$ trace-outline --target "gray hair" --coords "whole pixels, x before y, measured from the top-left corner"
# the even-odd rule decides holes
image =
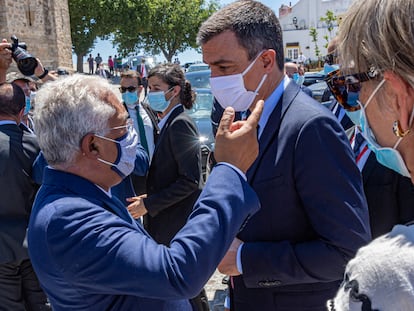
[[[78,152],[80,152],[80,144],[83,137],[89,133],[97,133],[104,135],[108,126],[108,119],[114,115],[117,110],[107,102],[110,95],[115,96],[109,83],[100,77],[93,77],[81,75],[72,75],[46,84],[37,92],[36,99],[36,104],[34,112],[34,121],[40,147],[47,161],[51,165],[59,165],[68,166],[72,164]]]
[[[386,70],[391,70],[395,72],[414,87],[414,77],[413,73],[414,67],[414,0],[355,0],[349,9],[345,18],[340,26],[339,39],[340,44],[339,48],[342,64],[346,71],[361,72],[367,71],[372,67],[382,72]]]
[[[284,60],[283,35],[279,21],[273,11],[268,7],[257,1],[243,0],[229,4],[215,13],[202,24],[197,35],[197,43],[200,45],[206,44],[209,40],[223,32],[229,30],[235,33],[237,39],[240,45],[246,49],[250,60],[254,59],[260,52],[266,49],[273,49],[276,53],[276,61],[280,70],[283,70]]]

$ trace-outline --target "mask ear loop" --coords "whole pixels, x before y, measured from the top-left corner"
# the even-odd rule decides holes
[[[365,110],[366,108],[370,103],[375,95],[385,82],[385,79],[383,79],[377,86],[371,94],[368,99],[366,103],[365,107],[363,107]]]
[[[242,77],[243,76],[249,72],[249,71],[255,63],[260,56],[265,52],[263,51],[261,51],[249,65],[242,73]]]

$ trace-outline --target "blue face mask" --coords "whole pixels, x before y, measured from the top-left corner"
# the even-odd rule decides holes
[[[165,92],[161,91],[151,92],[148,93],[148,100],[150,107],[154,110],[158,112],[163,112],[166,110],[174,96],[173,96],[168,100],[166,100],[165,95],[170,92],[173,88],[174,87],[171,88]]]
[[[303,85],[305,78],[303,75],[299,75],[298,80],[296,82],[299,86]]]
[[[349,111],[345,109],[344,110],[346,114],[355,125],[360,126],[360,113],[361,115],[360,109],[355,111]],[[353,92],[348,90],[347,95],[348,93],[347,101],[348,105],[353,106],[358,106],[359,104],[359,92]]]
[[[326,63],[324,65],[324,74],[326,75],[335,70],[336,70],[336,68]]]
[[[25,106],[24,115],[27,115],[29,112],[31,108],[31,100],[29,96],[25,96]]]
[[[295,82],[296,83],[298,83],[299,78],[299,74],[297,73],[293,73],[292,78]]]
[[[368,106],[374,96],[385,82],[383,79],[381,82],[375,89],[367,101],[365,107],[360,103],[361,108],[360,111],[360,125],[362,133],[368,144],[368,146],[375,154],[378,162],[387,167],[406,177],[410,178],[410,174],[400,153],[396,149],[400,143],[403,138],[401,137],[397,140],[396,144],[391,148],[387,147],[382,147],[378,144],[374,135],[369,125],[365,112],[366,107]],[[413,119],[414,113],[414,108],[413,110],[409,124],[411,125]]]
[[[138,95],[136,91],[134,92],[130,92],[128,91],[122,94],[122,98],[126,105],[133,105],[138,102]]]

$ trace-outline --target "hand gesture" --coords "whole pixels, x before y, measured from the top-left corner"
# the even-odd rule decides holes
[[[127,206],[127,208],[129,212],[134,219],[137,219],[147,213],[143,199],[147,197],[147,196],[148,195],[144,194],[143,195],[129,198],[125,199],[129,202],[133,202]]]
[[[257,157],[259,149],[257,137],[257,128],[263,108],[264,102],[263,100],[259,100],[256,104],[252,112],[247,120],[233,123],[235,114],[233,107],[227,107],[224,112],[217,131],[214,155],[217,162],[226,162],[235,166],[245,173]]]

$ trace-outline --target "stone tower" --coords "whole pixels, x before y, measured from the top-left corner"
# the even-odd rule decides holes
[[[26,42],[28,52],[39,58],[44,66],[49,69],[54,70],[60,67],[73,68],[72,59],[72,48],[68,0],[0,0],[0,39],[5,38],[10,42],[10,38],[13,34],[17,36],[20,42]]]

